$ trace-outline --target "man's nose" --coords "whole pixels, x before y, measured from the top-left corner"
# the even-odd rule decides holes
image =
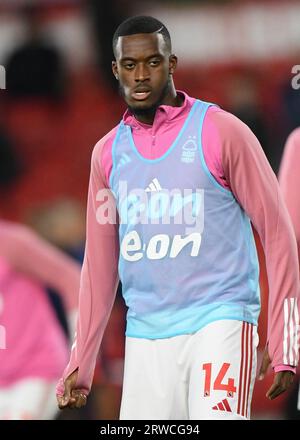
[[[150,78],[150,73],[148,68],[144,63],[140,63],[138,64],[137,64],[135,72],[135,80],[138,81],[144,81]]]

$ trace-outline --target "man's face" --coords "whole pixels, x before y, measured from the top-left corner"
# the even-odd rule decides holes
[[[118,79],[121,93],[129,108],[136,112],[155,109],[161,104],[167,103],[169,92],[170,94],[170,75],[175,69],[177,60],[175,56],[171,55],[165,42],[161,34],[153,33],[149,34],[137,34],[129,36],[119,37],[116,49],[116,61],[112,63],[113,72]]]

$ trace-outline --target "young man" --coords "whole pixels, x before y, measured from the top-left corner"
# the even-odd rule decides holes
[[[279,182],[295,231],[298,250],[298,258],[300,255],[300,198],[299,194],[300,176],[299,170],[300,166],[300,128],[297,128],[292,132],[288,138],[285,146],[279,174]],[[298,402],[298,410],[300,410],[300,389],[299,387]]]
[[[96,356],[113,303],[119,275],[123,286],[123,294],[128,307],[124,380],[120,419],[246,419],[250,417],[250,405],[256,370],[257,322],[260,307],[257,259],[250,220],[258,231],[266,252],[270,289],[269,337],[261,377],[271,362],[275,372],[274,382],[267,395],[271,400],[290,387],[298,360],[297,335],[299,289],[295,240],[285,207],[279,193],[276,179],[255,136],[241,121],[214,105],[200,101],[176,90],[172,79],[178,60],[172,53],[169,33],[162,23],[152,17],[133,17],[121,24],[114,35],[113,44],[115,58],[112,68],[128,107],[120,124],[99,141],[93,152],[89,192],[86,253],[82,274],[77,335],[69,363],[57,388],[59,408],[84,406],[91,385]],[[111,206],[103,195],[104,188],[109,190],[110,204],[115,201],[118,211],[118,222],[102,220]]]

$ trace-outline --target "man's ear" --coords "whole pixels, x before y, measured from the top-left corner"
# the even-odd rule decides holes
[[[119,79],[117,64],[117,62],[116,61],[112,61],[112,70],[114,75],[117,80]]]
[[[175,72],[177,65],[178,60],[176,55],[172,54],[171,54],[169,58],[169,73],[171,76]]]

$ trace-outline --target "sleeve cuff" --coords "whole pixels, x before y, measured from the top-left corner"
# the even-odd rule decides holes
[[[296,368],[288,365],[277,365],[279,366],[275,366],[274,369],[275,373],[283,371],[290,371],[294,373],[295,375],[296,373]]]

